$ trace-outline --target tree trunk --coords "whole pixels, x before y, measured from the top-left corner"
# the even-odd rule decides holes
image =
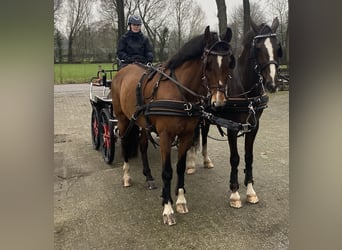
[[[118,23],[118,40],[125,32],[125,28],[126,24],[125,23],[124,6],[124,1],[122,0],[116,0],[117,4]]]
[[[289,39],[290,34],[289,29],[289,20],[288,23],[286,33],[286,61],[288,68],[288,73],[290,70],[290,55],[289,50],[290,52],[290,46],[289,48],[290,44]]]
[[[243,33],[244,31],[244,35],[249,31],[250,27],[250,5],[249,0],[243,0],[244,17],[244,28]]]
[[[68,63],[72,63],[73,61],[73,48],[72,50],[73,42],[73,37],[69,37],[68,44]]]
[[[217,7],[218,11],[219,31],[220,35],[224,34],[227,28],[227,20],[226,7],[225,0],[216,0]]]

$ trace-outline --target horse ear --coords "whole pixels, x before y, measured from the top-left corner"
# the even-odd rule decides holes
[[[231,41],[232,37],[232,32],[231,28],[227,27],[226,31],[223,37],[223,40],[229,43]]]
[[[253,18],[250,18],[250,22],[251,26],[252,29],[255,34],[258,34],[259,27],[258,27],[252,19]]]
[[[210,30],[210,26],[208,25],[205,30],[204,37],[205,39],[205,43],[206,45],[210,44],[211,40]]]
[[[273,32],[274,33],[275,33],[279,25],[279,22],[278,17],[275,17],[273,20],[271,27],[271,28]]]

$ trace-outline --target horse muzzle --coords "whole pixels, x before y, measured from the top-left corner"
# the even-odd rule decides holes
[[[221,91],[215,91],[217,92],[213,94],[211,98],[211,105],[215,107],[217,107],[224,106],[227,100],[225,94]]]

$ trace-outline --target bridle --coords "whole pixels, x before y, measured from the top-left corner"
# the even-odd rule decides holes
[[[252,49],[251,47],[252,53],[250,54],[252,54],[255,64],[254,69],[259,76],[261,76],[262,71],[269,65],[274,64],[277,69],[279,65],[279,62],[275,60],[270,60],[267,62],[263,64],[260,64],[257,59],[255,46],[256,44],[256,40],[260,39],[264,39],[273,37],[277,37],[276,36],[275,32],[270,34],[258,35],[253,38],[252,45]]]
[[[216,89],[221,92],[226,96],[227,95],[228,81],[233,78],[232,77],[229,73],[226,83],[221,86],[217,82],[217,86],[210,86],[206,73],[207,69],[208,59],[208,55],[220,56],[225,57],[223,56],[228,56],[232,54],[232,52],[230,48],[230,44],[228,42],[221,40],[217,40],[211,47],[207,48],[204,49],[202,57],[202,65],[203,63],[202,72],[202,84],[207,90],[207,97],[210,97],[211,93],[210,90],[212,89]],[[214,50],[215,47],[220,44],[224,44],[222,45],[227,46],[228,49],[223,51],[218,51]]]

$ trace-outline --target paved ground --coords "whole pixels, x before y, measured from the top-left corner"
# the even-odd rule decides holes
[[[103,161],[101,153],[92,149],[90,134],[90,119],[91,109],[87,84],[75,84],[73,85],[56,85],[54,97],[54,154],[55,158],[54,181],[54,205],[55,249],[77,249],[81,250],[92,249],[258,249],[289,249],[289,133],[288,92],[284,91],[270,96],[269,108],[266,109],[261,119],[260,129],[255,143],[254,162],[255,189],[261,201],[255,205],[244,204],[241,209],[230,208],[228,199],[229,171],[229,155],[227,142],[209,139],[208,150],[215,165],[215,169],[207,170],[201,166],[201,158],[197,157],[198,169],[195,175],[186,176],[187,199],[190,213],[183,215],[176,214],[177,225],[170,227],[162,224],[161,189],[162,184],[161,177],[159,151],[150,146],[149,155],[152,171],[159,189],[149,191],[145,189],[145,179],[142,174],[142,167],[139,159],[131,161],[131,172],[134,184],[131,188],[121,187],[122,163],[119,144],[116,145],[115,159],[112,165],[108,165]],[[243,166],[240,166],[239,176],[241,185],[240,194],[244,200],[246,189],[243,185]],[[219,138],[216,129],[212,128],[209,135]],[[241,160],[244,152],[240,150]],[[242,148],[242,138],[240,141],[240,148]]]

